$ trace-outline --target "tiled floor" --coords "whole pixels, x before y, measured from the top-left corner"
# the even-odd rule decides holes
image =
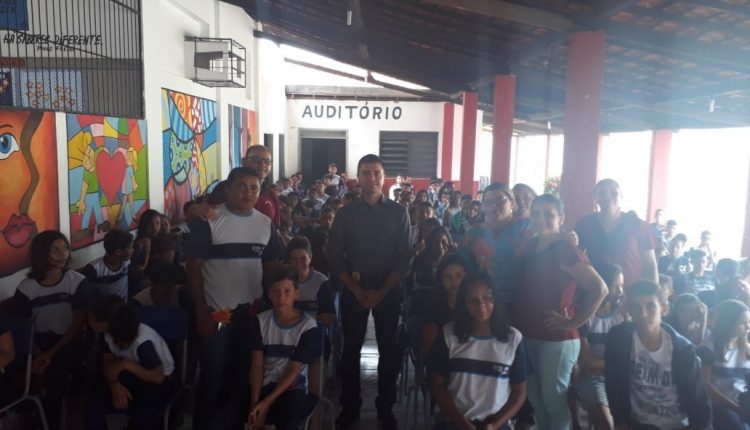
[[[375,399],[377,395],[377,375],[378,353],[375,338],[374,324],[372,318],[370,318],[364,346],[361,355],[361,377],[363,405],[360,414],[360,419],[357,430],[373,430],[380,429],[377,419],[377,412],[375,406]],[[394,413],[398,421],[398,428],[401,430],[406,430],[406,397],[402,395],[400,389],[399,400],[394,407]],[[409,373],[409,386],[413,381],[413,367],[410,366]],[[338,403],[338,393],[331,393],[329,394],[334,402]],[[420,415],[417,429],[424,429],[423,420]]]

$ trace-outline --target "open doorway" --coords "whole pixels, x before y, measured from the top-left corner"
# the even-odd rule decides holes
[[[318,179],[322,178],[327,172],[329,163],[335,163],[338,167],[339,172],[345,171],[346,167],[346,131],[308,130],[300,130],[300,164],[305,184],[307,185]]]

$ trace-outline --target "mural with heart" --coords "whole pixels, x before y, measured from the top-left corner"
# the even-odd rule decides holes
[[[30,242],[36,233],[46,230],[59,230],[58,182],[55,116],[53,112],[13,110],[0,110],[0,191],[0,278],[12,274],[29,265]]]
[[[149,206],[147,165],[146,124],[144,120],[84,115],[66,115],[67,131],[69,178],[69,200],[71,244],[75,250],[100,240],[112,228],[131,230],[136,228],[139,217]]]
[[[219,181],[218,130],[216,103],[213,101],[165,89],[162,89],[162,123],[165,213],[174,223],[182,221],[183,215],[182,208],[185,203],[203,194],[212,186]]]
[[[235,167],[240,167],[242,159],[247,149],[251,145],[258,144],[256,115],[255,111],[250,110],[235,106],[229,104],[228,108],[230,152],[230,166]]]

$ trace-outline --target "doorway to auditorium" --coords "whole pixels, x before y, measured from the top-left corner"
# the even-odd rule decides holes
[[[328,171],[328,165],[331,163],[336,163],[339,173],[346,171],[346,138],[347,132],[334,130],[316,130],[302,129],[300,132],[300,164],[303,175],[303,181],[305,185],[309,185],[317,179],[321,179]]]

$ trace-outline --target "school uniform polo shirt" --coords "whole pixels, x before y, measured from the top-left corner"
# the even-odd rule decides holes
[[[124,261],[118,269],[112,269],[104,262],[104,256],[93,261],[84,267],[81,271],[88,280],[93,293],[100,295],[104,295],[113,294],[127,300],[128,296],[128,281],[129,261]]]
[[[138,333],[135,339],[127,346],[122,348],[117,345],[108,333],[104,335],[104,340],[106,344],[105,352],[111,352],[115,357],[132,361],[149,370],[161,368],[166,376],[172,375],[175,367],[174,360],[166,343],[162,337],[152,328],[145,324],[141,323],[138,328]]]
[[[231,212],[224,203],[217,210],[215,219],[208,221],[193,221],[190,225],[191,234],[188,245],[187,256],[204,259],[203,270],[205,301],[212,310],[233,309],[242,304],[252,303],[263,296],[262,280],[263,270],[262,263],[280,259],[281,251],[275,229],[267,216],[256,210],[247,215],[239,215]]]
[[[471,337],[465,342],[460,342],[454,331],[454,322],[444,325],[442,336],[438,336],[432,352],[432,370],[448,379],[447,389],[454,401],[459,412],[470,420],[483,420],[489,416],[498,412],[507,402],[510,396],[511,384],[519,384],[526,381],[526,352],[521,333],[511,326],[508,342],[501,342],[495,337]]]
[[[14,297],[15,302],[24,312],[29,311],[33,322],[36,333],[52,333],[63,336],[73,323],[73,314],[75,309],[85,309],[87,300],[87,282],[83,274],[69,270],[63,273],[63,277],[54,285],[46,286],[31,278],[27,278],[19,284]]]
[[[298,298],[295,302],[295,307],[301,310],[315,319],[318,313],[328,313],[335,314],[334,297],[333,291],[326,276],[316,271],[312,271],[310,278],[307,280],[299,283],[298,290],[299,294]]]
[[[272,309],[261,313],[251,320],[250,335],[250,343],[253,350],[264,351],[264,366],[263,385],[279,382],[284,374],[290,362],[295,361],[303,364],[297,379],[291,388],[308,389],[308,365],[312,363],[316,355],[320,355],[322,343],[315,319],[306,314],[302,313],[300,320],[295,324],[287,326],[280,324],[275,317],[274,310]]]

